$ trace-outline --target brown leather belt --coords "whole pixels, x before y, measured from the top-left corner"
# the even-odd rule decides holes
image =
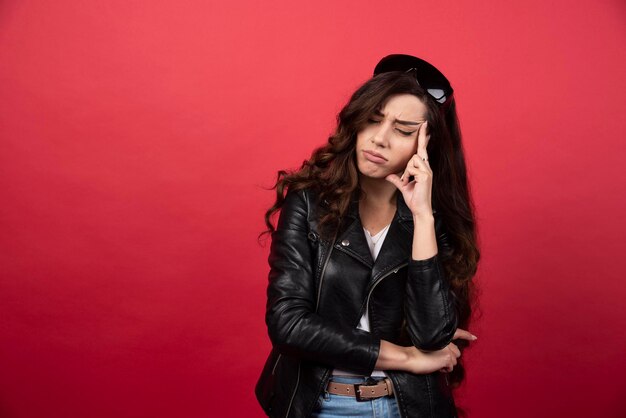
[[[365,401],[386,396],[393,396],[393,386],[390,378],[386,378],[378,382],[368,382],[361,384],[347,384],[330,381],[327,387],[327,392],[331,394],[355,397],[357,401]]]

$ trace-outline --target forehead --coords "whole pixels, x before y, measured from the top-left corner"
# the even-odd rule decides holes
[[[401,94],[389,97],[381,106],[379,110],[386,116],[389,117],[406,120],[422,120],[426,118],[427,114],[427,106],[419,99],[416,96],[408,94]]]

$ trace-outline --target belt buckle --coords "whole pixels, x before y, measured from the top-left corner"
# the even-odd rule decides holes
[[[354,389],[355,397],[357,402],[364,402],[370,400],[368,399],[363,399],[361,396],[361,391],[360,386],[363,386],[360,384],[354,384]]]
[[[361,395],[361,391],[360,387],[364,387],[375,386],[379,383],[372,378],[368,378],[365,383],[361,384],[354,384],[354,390],[356,401],[361,402],[362,402],[368,401],[375,398],[369,397],[371,398],[363,398]]]

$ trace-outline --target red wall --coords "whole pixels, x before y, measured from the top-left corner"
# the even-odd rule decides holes
[[[528,1],[346,2],[80,1],[4,1],[0,3],[0,416],[4,418],[105,417],[261,417],[252,389],[270,346],[263,320],[268,248],[257,245],[263,212],[273,201],[269,187],[278,169],[297,167],[331,132],[335,115],[355,87],[368,78],[378,58],[389,53],[413,53],[433,62],[453,81],[478,213],[483,259],[477,279],[482,289],[481,314],[472,330],[480,339],[464,356],[469,375],[456,400],[475,417],[624,417],[626,332],[624,264],[626,111],[625,6],[622,1]]]

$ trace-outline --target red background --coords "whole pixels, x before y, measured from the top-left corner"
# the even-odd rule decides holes
[[[331,133],[336,113],[384,54],[411,53],[435,63],[450,79],[455,88],[478,217],[483,258],[476,280],[482,288],[481,313],[472,330],[480,339],[464,356],[469,375],[456,400],[475,417],[624,417],[626,333],[624,258],[625,175],[626,7],[622,1],[481,1],[394,2],[126,1],[4,1],[0,5],[0,416],[4,418],[69,417],[261,417],[252,390],[270,346],[263,321],[268,247],[257,244],[264,209],[272,203],[271,185],[277,169],[297,167]]]

